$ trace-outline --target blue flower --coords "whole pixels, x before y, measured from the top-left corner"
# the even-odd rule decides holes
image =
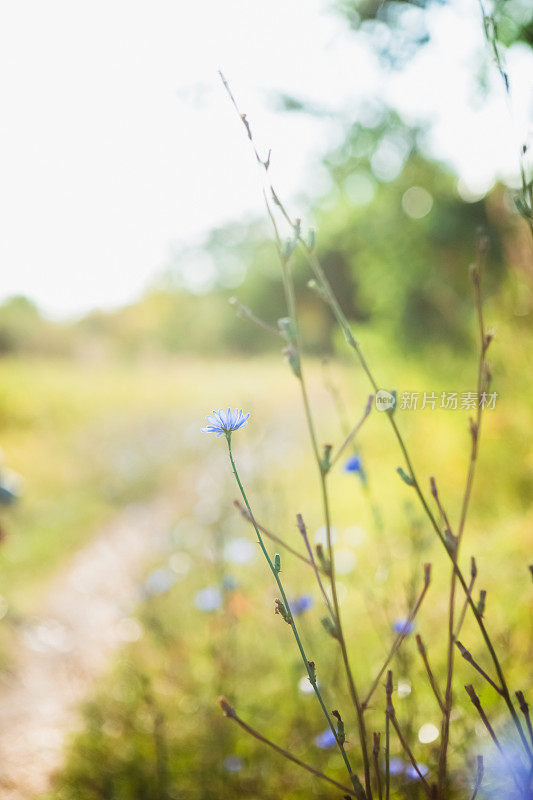
[[[225,758],[224,763],[225,769],[229,772],[233,773],[240,772],[243,767],[243,761],[239,756],[235,755],[230,755]]]
[[[412,779],[416,780],[420,780],[420,776],[412,764],[409,764],[405,771],[406,776]],[[428,772],[428,768],[422,764],[418,764],[419,771],[424,777]]]
[[[213,412],[212,416],[205,416],[209,425],[202,429],[202,432],[208,432],[215,433],[218,437],[223,434],[227,434],[242,427],[246,424],[250,414],[243,414],[242,409],[236,409],[232,412],[229,407],[226,413],[222,408],[217,412]]]
[[[171,589],[177,579],[173,571],[165,567],[162,567],[157,569],[148,576],[142,588],[145,597],[150,597],[160,595],[165,593]]]
[[[211,612],[217,610],[222,604],[222,595],[219,589],[213,586],[209,586],[197,592],[194,597],[194,603],[197,608],[202,611]]]
[[[395,620],[392,624],[393,629],[397,634],[403,633],[406,635],[412,633],[414,629],[414,622],[409,622],[408,618],[400,618]]]
[[[398,775],[404,772],[406,766],[402,760],[398,758],[391,758],[389,764],[389,771],[391,775]]]
[[[353,455],[344,463],[344,471],[349,472],[353,472],[355,473],[362,472],[362,458],[358,455]]]
[[[289,605],[292,613],[295,617],[299,615],[310,609],[313,605],[314,601],[312,595],[302,595],[290,601]]]
[[[391,775],[400,775],[415,780],[420,780],[420,776],[411,763],[407,763],[398,758],[391,758],[389,764],[389,770]],[[424,777],[428,772],[428,768],[422,764],[418,764],[419,771]]]
[[[328,749],[332,747],[336,744],[335,736],[330,728],[327,729],[317,736],[316,736],[314,741],[317,747],[324,749]]]
[[[363,466],[363,462],[361,456],[358,454],[354,454],[346,461],[343,468],[345,472],[350,473],[357,474],[362,484],[366,486],[367,480],[366,473]]]

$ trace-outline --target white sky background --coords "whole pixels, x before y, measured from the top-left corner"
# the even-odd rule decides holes
[[[435,43],[419,54],[402,75],[382,73],[369,47],[329,10],[326,0],[272,0],[267,4],[246,0],[205,0],[200,4],[175,0],[93,0],[81,3],[70,0],[14,0],[4,3],[0,15],[0,299],[19,292],[34,298],[50,316],[73,316],[96,306],[112,307],[132,300],[167,266],[173,246],[197,240],[214,225],[249,214],[263,214],[259,175],[239,123],[218,81],[217,68],[224,70],[260,141],[273,148],[272,178],[286,197],[320,190],[319,156],[341,136],[341,127],[329,121],[271,111],[271,92],[282,91],[346,113],[363,97],[379,97],[395,105],[410,120],[433,119],[432,151],[452,164],[473,188],[486,188],[495,177],[516,173],[517,143],[527,135],[533,109],[533,57],[525,49],[515,48],[507,59],[514,93],[515,125],[511,125],[502,89],[494,72],[495,89],[488,104],[477,102],[470,76],[485,54],[477,0],[456,0],[461,10],[435,9],[430,21]]]

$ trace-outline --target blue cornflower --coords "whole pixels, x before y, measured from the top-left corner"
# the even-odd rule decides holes
[[[409,764],[406,768],[405,772],[406,776],[414,780],[421,780],[417,772],[412,764]],[[428,768],[422,764],[418,764],[419,770],[423,777],[429,772]]]
[[[363,460],[359,454],[355,454],[350,456],[344,464],[343,468],[345,472],[350,473],[357,474],[362,484],[366,486],[367,480],[366,473],[363,464]]]
[[[401,759],[397,758],[391,758],[389,764],[389,771],[391,775],[398,775],[403,773],[405,769],[405,763]]]
[[[291,600],[289,604],[291,611],[294,616],[298,616],[308,610],[313,606],[313,597],[310,595],[302,595]]]
[[[205,416],[209,426],[202,429],[202,432],[210,432],[215,433],[218,437],[224,434],[227,434],[242,427],[246,424],[250,414],[243,414],[242,409],[236,409],[232,412],[229,407],[226,413],[222,408],[217,412],[213,412],[212,416]]]
[[[408,618],[400,618],[395,620],[392,624],[394,631],[399,634],[403,633],[407,635],[413,632],[414,628],[414,622],[409,622]]]
[[[328,728],[315,737],[314,741],[316,746],[322,749],[328,749],[334,746],[336,742],[335,736],[330,728]]]
[[[407,777],[414,780],[419,780],[420,778],[413,765],[398,758],[390,758],[389,769],[391,775],[399,775]],[[428,768],[422,764],[417,764],[421,774],[424,776],[429,772]]]
[[[362,458],[358,455],[353,455],[344,463],[344,471],[357,473],[358,472],[362,472]]]

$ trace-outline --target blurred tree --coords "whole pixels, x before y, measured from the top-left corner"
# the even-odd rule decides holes
[[[370,34],[379,55],[394,67],[400,66],[410,59],[420,48],[429,44],[431,40],[430,33],[427,23],[427,14],[436,6],[450,4],[450,0],[336,0],[336,8],[347,20],[352,29],[365,31]],[[494,0],[490,2],[483,1],[479,3],[480,9],[480,25],[482,12],[495,20],[498,39],[504,46],[508,47],[517,42],[521,42],[533,48],[533,6],[529,0]]]
[[[39,353],[62,354],[67,353],[70,348],[69,337],[65,336],[63,326],[45,319],[34,302],[24,296],[14,296],[4,301],[0,306],[0,356],[15,353]]]

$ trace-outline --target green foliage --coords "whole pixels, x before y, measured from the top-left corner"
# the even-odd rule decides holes
[[[437,6],[446,4],[449,0],[387,0],[337,0],[336,5],[339,13],[343,15],[352,29],[365,31],[372,36],[376,50],[383,59],[395,66],[401,65],[411,58],[423,47],[431,41],[427,21],[427,13]],[[499,39],[506,47],[518,42],[533,46],[533,10],[528,0],[495,0],[490,4],[484,0],[483,5],[487,7],[486,12],[492,12],[497,24]]]
[[[0,306],[0,356],[13,353],[34,354],[64,354],[69,352],[69,340],[61,325],[53,323],[43,318],[35,304],[25,296],[14,296],[4,301]]]

